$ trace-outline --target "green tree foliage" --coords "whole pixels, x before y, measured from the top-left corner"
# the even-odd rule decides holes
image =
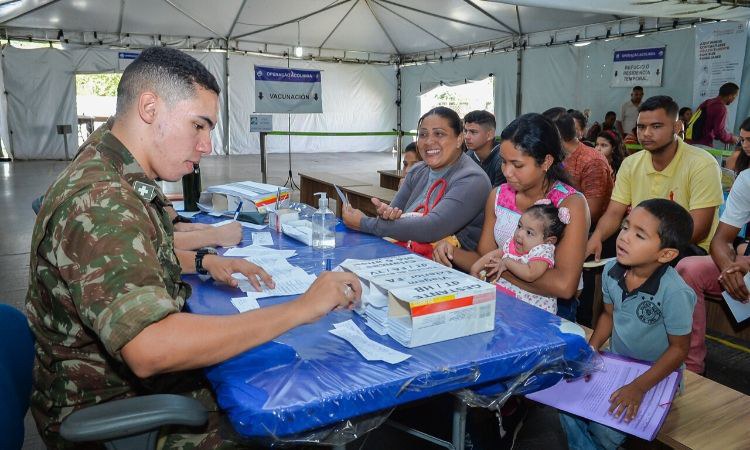
[[[101,73],[99,74],[80,74],[76,75],[76,85],[77,95],[88,95],[114,97],[117,95],[117,86],[122,75],[118,73]]]

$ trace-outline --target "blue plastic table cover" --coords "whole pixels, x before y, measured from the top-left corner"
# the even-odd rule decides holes
[[[513,393],[527,393],[551,386],[565,374],[580,373],[594,354],[582,336],[565,331],[570,324],[551,314],[506,295],[498,294],[494,331],[474,335],[410,349],[402,346],[388,336],[380,336],[368,327],[358,315],[350,311],[334,311],[316,323],[295,328],[274,340],[207,369],[206,374],[216,392],[218,403],[238,433],[247,437],[281,438],[331,426],[339,422],[384,410],[416,400],[470,387],[492,394],[505,389],[513,382]],[[344,229],[340,224],[337,230],[337,248],[331,251],[317,251],[271,230],[276,248],[295,249],[298,253],[289,261],[311,273],[320,273],[324,268],[326,258],[332,258],[334,267],[346,258],[369,259],[403,254],[407,250],[376,237]],[[334,323],[351,319],[373,340],[411,355],[406,361],[393,365],[380,361],[367,361],[347,342],[329,333]],[[229,298],[244,295],[240,290],[212,282],[203,283],[196,275],[186,275],[185,279],[193,286],[193,293],[187,304],[191,312],[203,314],[238,314]],[[294,297],[259,299],[261,306],[287,301]],[[249,230],[245,230],[242,246],[250,243]],[[200,221],[211,222],[213,218],[202,217]]]

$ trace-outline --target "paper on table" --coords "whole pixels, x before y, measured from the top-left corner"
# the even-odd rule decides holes
[[[743,303],[733,298],[728,292],[724,291],[722,295],[735,318],[738,323],[742,322],[750,317],[750,302]]]
[[[215,211],[213,212],[212,212],[207,213],[211,216],[215,217],[219,217],[223,216],[225,212],[223,211]]]
[[[287,274],[295,269],[300,270],[301,269],[290,264],[285,258],[281,258],[273,254],[260,254],[258,255],[253,255],[245,258],[246,260],[263,268],[266,272],[275,277],[278,276],[284,277],[289,275]]]
[[[195,211],[191,212],[183,211],[179,211],[178,214],[183,217],[190,218],[191,218],[197,214],[198,214],[202,211]]]
[[[272,255],[277,258],[281,258],[286,259],[296,255],[296,250],[279,250],[256,245],[251,245],[249,246],[233,248],[226,251],[222,256],[233,257],[246,257],[267,256]]]
[[[218,227],[226,225],[231,223],[235,221],[233,219],[229,219],[223,221],[211,224],[212,227]]]
[[[184,201],[171,201],[172,206],[175,211],[182,212],[184,209]]]
[[[253,245],[258,246],[270,246],[274,245],[274,242],[270,232],[252,232],[252,239]]]
[[[240,221],[239,221],[242,227],[258,230],[266,228],[269,225],[265,224],[256,224],[248,222]]]
[[[260,306],[257,300],[254,296],[250,296],[246,297],[239,297],[231,299],[231,303],[242,313],[250,310],[259,309]]]
[[[647,363],[639,362],[608,353],[602,353],[604,371],[594,372],[588,382],[583,379],[571,381],[562,380],[550,388],[526,395],[529,399],[597,422],[644,439],[653,440],[661,426],[667,414],[681,377],[677,371],[673,372],[646,393],[643,399],[637,415],[630,423],[609,414],[608,410],[611,405],[609,399],[614,391],[627,384],[650,368]]]
[[[238,287],[243,291],[254,297],[261,298],[278,296],[297,295],[304,293],[315,280],[316,276],[308,274],[301,269],[295,267],[296,270],[286,276],[274,276],[275,287],[271,289],[261,283],[262,291],[257,292],[244,275],[235,273],[231,276],[239,281]]]
[[[351,319],[346,321],[334,324],[334,329],[329,332],[349,342],[363,357],[369,361],[376,360],[381,360],[391,364],[396,364],[402,362],[411,357],[410,355],[403,353],[371,340],[362,331]]]

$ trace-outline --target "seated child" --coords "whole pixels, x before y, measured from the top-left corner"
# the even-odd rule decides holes
[[[611,335],[610,352],[654,363],[652,367],[630,383],[619,388],[610,397],[610,413],[629,422],[635,418],[645,393],[673,371],[681,367],[688,353],[693,312],[696,300],[695,293],[669,264],[690,242],[694,223],[688,211],[676,203],[665,199],[650,199],[640,203],[625,219],[616,241],[616,261],[609,262],[604,268],[602,279],[604,311],[599,318],[589,344],[597,351]],[[561,412],[561,421],[571,449],[617,448],[625,441],[626,433]]]
[[[501,290],[524,301],[547,311],[553,314],[557,314],[557,299],[528,292],[504,279],[499,278],[503,271],[507,270],[526,282],[532,282],[538,279],[545,271],[554,266],[555,245],[561,238],[566,225],[570,222],[570,214],[567,208],[563,207],[559,209],[553,205],[550,200],[544,199],[537,202],[526,210],[520,218],[513,238],[503,244],[501,259],[492,258],[485,268],[485,278],[494,275],[496,283]]]

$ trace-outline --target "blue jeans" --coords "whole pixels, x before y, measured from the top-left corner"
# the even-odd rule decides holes
[[[557,316],[561,317],[575,323],[576,321],[577,308],[579,301],[576,297],[571,298],[573,299],[568,300],[558,299],[557,304],[558,307]]]
[[[628,435],[607,426],[560,411],[559,413],[561,425],[567,436],[568,445],[570,450],[605,450],[616,449],[622,445]]]

